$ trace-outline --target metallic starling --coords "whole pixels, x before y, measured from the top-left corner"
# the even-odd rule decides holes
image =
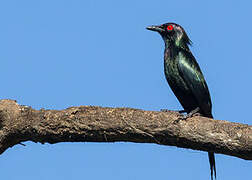
[[[213,118],[212,113],[212,107],[210,95],[206,82],[198,64],[195,58],[189,48],[191,42],[183,28],[179,25],[175,23],[167,23],[159,26],[151,26],[147,27],[148,30],[155,31],[159,33],[162,37],[165,43],[164,60],[164,70],[166,79],[172,90],[186,112],[190,114],[196,110],[202,115],[206,117]],[[216,170],[214,152],[208,152],[211,174],[211,180],[213,180],[213,171],[216,179]]]

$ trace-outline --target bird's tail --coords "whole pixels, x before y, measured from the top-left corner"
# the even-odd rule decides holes
[[[213,180],[213,172],[216,180],[216,171],[215,158],[214,153],[210,152],[208,152],[209,161],[210,165],[211,175],[211,180]]]
[[[215,180],[216,180],[216,167],[215,160],[215,156],[213,152],[208,152],[208,156],[210,165],[211,175],[211,180],[213,180],[213,175],[214,173]],[[206,117],[213,118],[212,114],[211,113],[207,115],[208,116]]]

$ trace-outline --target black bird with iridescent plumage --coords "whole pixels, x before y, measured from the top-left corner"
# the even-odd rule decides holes
[[[146,29],[158,32],[162,37],[165,43],[164,62],[164,70],[166,79],[172,90],[184,109],[188,114],[197,110],[202,115],[206,117],[213,118],[212,113],[212,107],[210,95],[206,82],[198,64],[192,53],[189,48],[191,42],[183,28],[179,25],[175,23],[168,23],[158,26],[150,26]],[[214,152],[208,152],[210,166],[211,172],[211,179],[213,180],[213,172],[216,179],[216,170]]]

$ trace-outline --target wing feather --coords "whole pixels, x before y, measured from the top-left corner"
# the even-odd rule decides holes
[[[206,82],[202,73],[199,66],[194,57],[191,53],[185,54],[185,52],[180,52],[179,55],[178,66],[179,72],[182,77],[194,96],[198,103],[199,107],[203,114],[204,115],[209,116],[207,117],[212,116],[211,113],[211,109],[212,107],[210,95]]]

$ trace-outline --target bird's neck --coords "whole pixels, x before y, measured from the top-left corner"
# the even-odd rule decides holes
[[[182,41],[174,41],[170,39],[164,39],[165,43],[165,59],[174,59],[174,57],[176,57],[180,51],[182,51],[190,53],[190,51],[189,47],[187,43]]]

